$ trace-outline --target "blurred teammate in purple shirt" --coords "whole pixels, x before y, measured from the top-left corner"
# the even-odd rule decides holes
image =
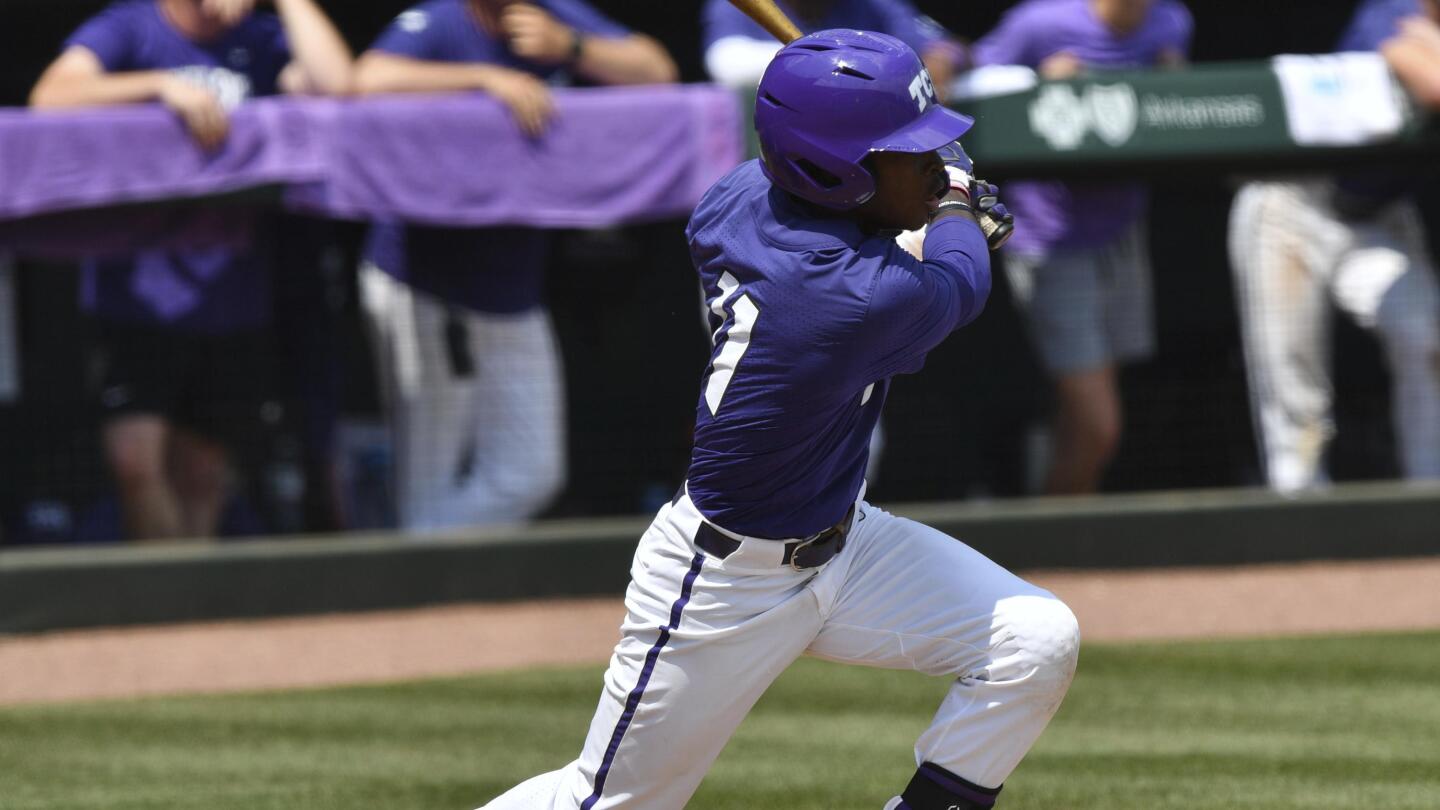
[[[1056,384],[1057,402],[1051,428],[1051,463],[1044,490],[1055,495],[1095,491],[1123,431],[1116,365],[1150,356],[1154,343],[1148,247],[1145,237],[1146,190],[1138,185],[1086,185],[1031,181],[1010,183],[1006,190],[1017,219],[1023,224],[1006,250],[1006,267],[1016,299],[1027,314],[1040,357]],[[973,46],[976,65],[1026,65],[1046,79],[1061,80],[1109,70],[1182,65],[1193,29],[1190,14],[1178,0],[1026,0],[1008,12],[997,27]]]
[[[777,4],[802,31],[848,28],[886,33],[901,40],[922,56],[941,102],[954,74],[968,65],[968,53],[956,38],[931,18],[923,14],[908,0],[781,0]],[[754,87],[771,59],[781,46],[771,35],[727,0],[707,0],[703,12],[703,45],[707,71],[714,81],[735,87]]]
[[[147,253],[86,264],[80,303],[97,320],[104,375],[100,397],[106,454],[119,486],[127,532],[134,539],[213,536],[226,495],[231,438],[250,435],[259,423],[270,303],[268,268],[257,250],[217,247]],[[254,0],[127,0],[114,4],[78,28],[40,79],[30,96],[33,108],[58,108],[158,102],[173,110],[203,150],[223,149],[230,111],[249,98],[281,92],[339,94],[350,89],[351,57],[339,34],[313,0],[273,0],[277,14],[254,12]]]
[[[422,530],[525,520],[540,512],[559,491],[565,476],[564,391],[556,339],[541,295],[549,241],[544,230],[520,228],[463,229],[380,223],[372,226],[361,275],[362,293],[372,326],[397,447],[398,510],[403,528]],[[400,14],[359,61],[356,82],[361,93],[480,91],[499,99],[516,121],[515,137],[542,137],[553,113],[549,84],[579,80],[599,85],[673,82],[678,72],[668,54],[651,38],[628,31],[579,0],[540,0],[530,3],[501,0],[428,0]]]
[[[1324,454],[1334,433],[1329,332],[1332,306],[1380,338],[1392,378],[1392,406],[1397,460],[1406,479],[1440,479],[1440,290],[1415,197],[1435,176],[1417,166],[1402,172],[1351,171],[1336,175],[1271,179],[1249,183],[1238,192],[1231,214],[1230,241],[1255,424],[1266,481],[1275,490],[1289,493],[1328,485]],[[1368,0],[1358,7],[1336,50],[1342,52],[1377,52],[1416,101],[1431,111],[1440,109],[1440,3],[1435,0]]]

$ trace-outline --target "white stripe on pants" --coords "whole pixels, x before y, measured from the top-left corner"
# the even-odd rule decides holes
[[[1305,183],[1267,182],[1249,184],[1238,193],[1231,212],[1230,242],[1257,431],[1268,480],[1273,488],[1288,492],[1324,483],[1323,452],[1333,432],[1329,301],[1333,302],[1364,328],[1377,332],[1384,346],[1394,382],[1392,401],[1401,467],[1408,478],[1440,478],[1440,295],[1415,208],[1408,202],[1396,203],[1368,222],[1343,222],[1329,207],[1330,184],[1318,181]]]
[[[361,269],[361,291],[371,330],[395,441],[397,508],[402,528],[418,531],[528,520],[544,508],[559,491],[565,476],[564,395],[558,349],[548,314],[543,307],[515,315],[479,313],[448,305],[391,277],[369,263]],[[460,377],[453,368],[446,342],[447,320],[454,318],[463,326],[464,346],[474,364],[474,374]]]
[[[976,784],[996,788],[1006,779],[1046,726],[1067,690],[1077,660],[1079,637],[1073,613],[1052,595],[1017,578],[964,544],[922,524],[896,517],[861,501],[845,550],[820,570],[798,572],[779,567],[780,543],[752,540],[723,561],[699,551],[691,540],[701,518],[686,496],[664,507],[641,539],[633,564],[623,634],[604,679],[604,689],[580,758],[564,768],[530,779],[484,806],[490,810],[677,810],[684,807],[730,736],[770,683],[801,653],[844,663],[917,671],[954,680],[933,721],[915,746],[916,762],[930,761]],[[877,809],[889,795],[873,797]]]

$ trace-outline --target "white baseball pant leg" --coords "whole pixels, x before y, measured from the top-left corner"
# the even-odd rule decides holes
[[[403,529],[419,531],[523,521],[537,514],[559,491],[565,476],[564,394],[558,348],[548,313],[542,308],[515,315],[479,313],[450,306],[397,280],[370,264],[361,273],[362,293],[374,336],[381,380],[395,440],[397,507]],[[454,370],[446,340],[447,321],[458,319],[475,373],[463,377]]]
[[[1294,183],[1264,182],[1248,184],[1237,194],[1230,213],[1229,245],[1234,273],[1254,421],[1263,469],[1271,488],[1288,492],[1323,484],[1323,452],[1334,430],[1331,416],[1332,388],[1329,370],[1330,325],[1325,294],[1326,279],[1307,245],[1311,239],[1322,250],[1339,248],[1346,239],[1342,226],[1318,214],[1305,189]]]
[[[1395,380],[1394,404],[1402,467],[1409,478],[1434,477],[1440,467],[1440,373],[1436,366],[1440,299],[1413,207],[1399,203],[1370,223],[1349,223],[1339,220],[1328,205],[1328,183],[1265,182],[1248,185],[1237,195],[1231,214],[1230,240],[1256,427],[1268,482],[1279,491],[1294,491],[1325,484],[1323,453],[1333,433],[1329,297],[1361,325],[1380,331]]]
[[[801,653],[847,663],[912,670],[954,679],[949,693],[915,748],[916,763],[929,761],[980,787],[998,788],[1042,732],[1067,690],[1078,657],[1079,631],[1071,611],[1052,595],[1017,578],[962,543],[924,525],[893,516],[861,501],[845,550],[821,569],[801,572],[779,567],[781,544],[744,538],[740,550],[721,561],[697,549],[692,540],[700,518],[687,496],[663,507],[642,539],[633,564],[622,639],[606,673],[603,692],[580,758],[562,769],[533,778],[485,805],[488,810],[677,810],[684,807],[737,726],[772,681]]]

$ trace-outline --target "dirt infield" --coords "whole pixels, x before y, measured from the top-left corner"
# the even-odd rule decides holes
[[[618,598],[468,606],[306,618],[66,632],[0,639],[0,705],[169,694],[308,687],[388,681],[547,665],[604,663],[616,639],[623,608]],[[1440,628],[1440,558],[1205,569],[1092,572],[1030,572],[1026,577],[1052,590],[1073,606],[1088,641],[1284,635]]]

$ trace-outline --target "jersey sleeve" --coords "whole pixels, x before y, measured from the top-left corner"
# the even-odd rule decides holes
[[[1406,2],[1390,2],[1380,3],[1370,2],[1360,7],[1343,34],[1336,50],[1340,52],[1364,52],[1378,50],[1383,43],[1398,34],[1400,21],[1416,14],[1415,4]]]
[[[1193,16],[1187,7],[1179,2],[1167,3],[1165,7],[1166,21],[1166,34],[1164,46],[1173,50],[1188,58],[1190,54],[1194,28]]]
[[[972,57],[976,66],[1001,65],[1021,65],[1037,67],[1041,57],[1035,53],[1034,26],[1038,23],[1031,12],[1032,7],[1022,3],[1005,14],[995,28],[975,43],[972,49]]]
[[[370,49],[419,60],[436,61],[445,60],[446,29],[453,21],[445,19],[433,9],[423,4],[402,12],[382,31],[372,45]]]
[[[917,261],[891,240],[870,240],[873,245],[884,245],[862,328],[863,379],[878,380],[919,370],[926,355],[955,330],[973,321],[982,311],[991,288],[989,251],[983,234],[974,223],[960,217],[946,217],[929,227],[924,246],[926,261]]]
[[[551,0],[545,7],[560,21],[585,34],[608,38],[620,38],[632,34],[631,30],[615,21],[581,0]]]
[[[83,24],[64,43],[65,50],[75,47],[82,47],[94,54],[107,72],[115,72],[135,70],[135,47],[138,39],[134,23],[134,6],[130,4],[118,4],[106,9]]]

